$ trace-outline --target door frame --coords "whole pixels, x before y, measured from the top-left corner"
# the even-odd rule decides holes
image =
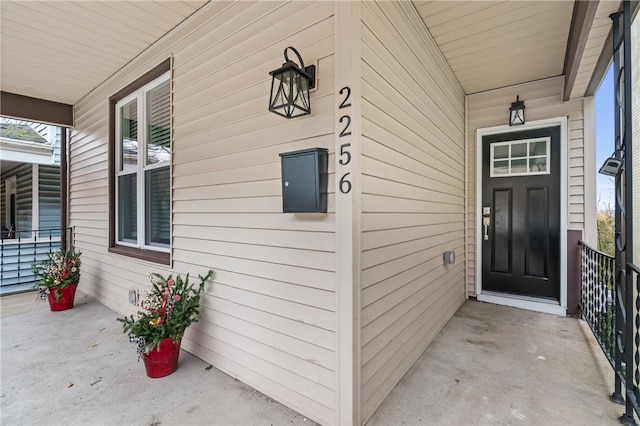
[[[567,226],[568,204],[567,192],[568,176],[568,120],[567,116],[528,122],[524,125],[515,127],[504,125],[478,129],[476,135],[476,210],[475,215],[476,235],[476,269],[475,273],[476,283],[476,300],[558,315],[566,317],[567,301]],[[560,264],[560,301],[556,302],[533,297],[487,291],[483,291],[482,284],[482,176],[483,169],[482,146],[483,136],[516,132],[556,126],[560,126]]]

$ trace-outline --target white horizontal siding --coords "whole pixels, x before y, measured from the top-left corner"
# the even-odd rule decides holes
[[[6,213],[7,209],[6,202],[6,194],[5,190],[6,186],[5,181],[5,176],[0,173],[0,222],[1,226],[5,226],[9,230],[10,223],[7,227]]]
[[[15,226],[15,231],[29,231],[33,229],[33,180],[33,164],[23,163],[13,169],[7,177],[15,176],[16,180],[16,223],[7,224],[7,227]]]
[[[121,313],[132,313],[136,309],[128,304],[128,289],[144,290],[146,272],[201,274],[211,268],[217,272],[213,283],[208,284],[202,302],[202,320],[187,331],[183,347],[275,399],[326,425],[334,422],[336,380],[335,373],[335,250],[333,193],[329,197],[329,214],[282,214],[279,153],[313,147],[333,148],[333,107],[333,3],[217,2],[208,4],[76,105],[76,126],[71,137],[71,160],[70,215],[78,247],[83,251],[83,290]],[[106,99],[167,58],[172,56],[172,124],[172,269],[108,253],[108,103]],[[282,65],[284,47],[295,46],[306,60],[318,66],[318,88],[312,94],[313,115],[289,121],[266,111],[272,70]],[[330,165],[329,188],[333,188],[333,171]]]
[[[39,181],[39,199],[38,203],[39,207],[39,214],[38,229],[59,229],[61,224],[60,219],[61,208],[60,195],[60,170],[59,166],[55,166],[39,165],[38,175]]]
[[[585,159],[585,125],[583,117],[583,99],[562,102],[563,79],[558,77],[468,96],[469,123],[468,166],[469,191],[468,204],[469,218],[468,225],[468,253],[469,259],[467,275],[467,290],[469,295],[475,295],[476,266],[475,262],[476,252],[476,208],[477,204],[476,183],[476,137],[478,129],[507,124],[509,107],[518,95],[525,103],[526,120],[531,121],[564,116],[568,117],[568,159],[560,166],[568,169],[568,220],[567,227],[572,230],[585,230],[585,181],[584,177]]]
[[[362,4],[361,53],[362,168],[361,267],[361,420],[366,421],[457,309],[464,299],[464,94],[411,3],[366,2]],[[455,250],[459,257],[452,267],[443,266],[442,255],[445,250]]]

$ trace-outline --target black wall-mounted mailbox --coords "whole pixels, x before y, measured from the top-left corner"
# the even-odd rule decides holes
[[[328,165],[328,150],[323,148],[313,148],[280,154],[281,160],[282,179],[283,213],[327,213],[327,193],[328,179],[327,175]]]

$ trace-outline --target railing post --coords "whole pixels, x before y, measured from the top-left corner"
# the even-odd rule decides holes
[[[22,252],[21,247],[21,232],[16,230],[15,233],[18,243],[17,258],[18,256],[18,265],[20,265],[21,261],[21,256]],[[21,275],[21,269],[19,266],[17,270],[17,275],[18,281],[20,281]]]

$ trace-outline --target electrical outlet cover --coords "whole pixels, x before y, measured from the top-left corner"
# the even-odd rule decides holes
[[[130,290],[129,293],[129,303],[133,305],[137,305],[137,291],[135,290]]]

